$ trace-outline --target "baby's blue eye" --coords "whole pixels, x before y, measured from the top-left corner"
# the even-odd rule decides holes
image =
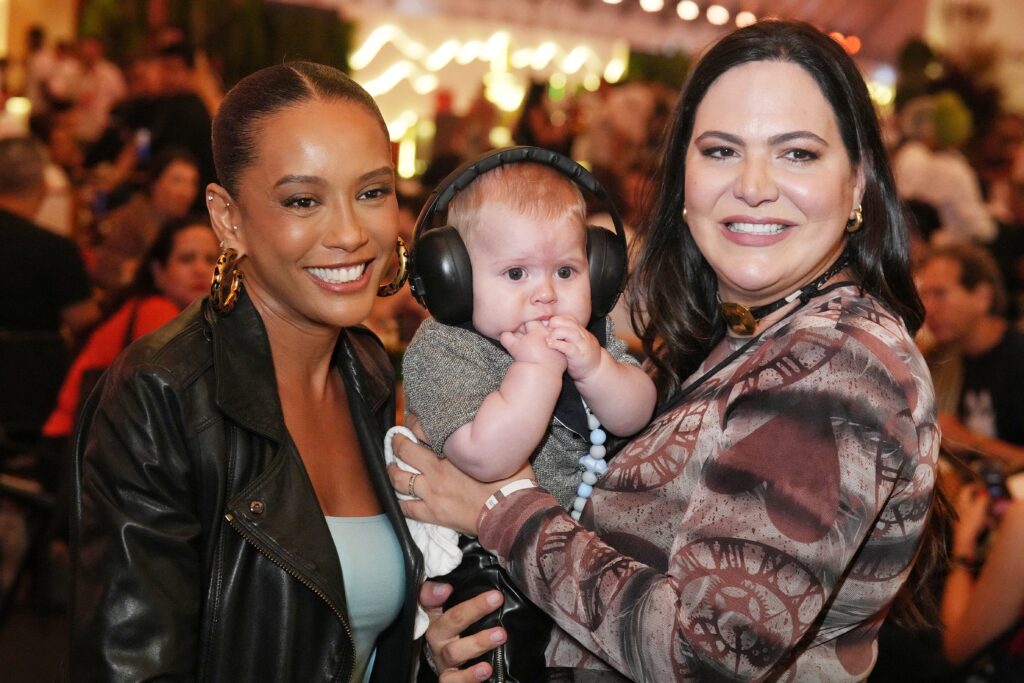
[[[568,279],[572,277],[574,270],[568,266],[564,266],[557,269],[556,274],[558,278],[563,279]]]

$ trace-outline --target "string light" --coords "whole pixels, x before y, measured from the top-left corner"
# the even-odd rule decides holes
[[[414,136],[406,136],[400,141],[398,149],[398,157],[396,165],[397,174],[402,178],[412,178],[416,172],[416,141]]]
[[[735,23],[738,28],[742,28],[756,23],[757,17],[752,12],[746,11],[741,11],[736,16]]]
[[[679,17],[686,21],[693,21],[700,15],[700,9],[696,2],[692,0],[683,0],[678,3],[676,10]]]
[[[640,7],[647,12],[660,12],[664,7],[664,0],[640,0]]]
[[[726,24],[729,21],[730,15],[729,11],[724,7],[718,4],[709,6],[706,12],[706,16],[709,22],[714,25],[719,26]]]

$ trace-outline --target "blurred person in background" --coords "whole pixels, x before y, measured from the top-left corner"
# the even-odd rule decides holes
[[[513,139],[517,145],[527,145],[540,147],[568,155],[573,143],[571,128],[563,113],[556,114],[552,109],[551,101],[548,95],[548,85],[546,81],[538,81],[530,83],[522,105],[520,116],[512,134]]]
[[[82,72],[82,66],[74,42],[67,40],[60,40],[56,45],[54,65],[44,86],[52,106],[63,108],[73,106],[76,96]]]
[[[32,331],[58,333],[64,325],[73,337],[89,327],[99,315],[99,308],[91,296],[92,290],[79,250],[72,241],[36,225],[33,221],[45,196],[44,170],[47,162],[45,150],[39,142],[30,137],[0,138],[0,246],[0,330]]]
[[[110,313],[91,333],[76,357],[60,390],[56,407],[43,427],[43,437],[63,439],[70,435],[79,406],[96,380],[95,371],[105,369],[128,343],[161,327],[191,303],[209,292],[210,277],[219,252],[216,238],[206,216],[190,216],[167,223],[158,233],[136,272],[130,285],[120,293],[110,309]],[[83,379],[91,370],[95,374],[83,384]]]
[[[906,105],[899,117],[904,142],[892,153],[893,173],[901,199],[914,199],[933,205],[939,214],[941,227],[932,237],[932,243],[969,242],[991,243],[997,236],[997,225],[984,204],[977,175],[960,152],[960,147],[970,138],[973,124],[970,112],[959,97],[951,92],[917,98]]]
[[[108,176],[103,179],[101,190],[116,195],[118,186],[131,181],[166,149],[185,149],[194,157],[201,187],[216,180],[211,144],[211,111],[197,93],[195,85],[195,56],[190,44],[177,40],[169,43],[161,43],[152,59],[137,61],[134,67],[133,94],[115,113],[122,146],[117,153]],[[192,207],[195,212],[203,209],[198,195]]]
[[[128,202],[117,208],[100,221],[96,228],[95,266],[93,277],[97,285],[109,294],[131,282],[139,261],[162,226],[170,220],[182,218],[190,212],[198,193],[200,178],[195,158],[188,150],[169,148],[154,158],[150,168],[150,177],[146,189],[135,193]]]
[[[97,141],[106,130],[110,122],[110,113],[114,106],[127,95],[127,87],[120,69],[114,64],[104,58],[103,44],[96,38],[88,37],[81,40],[78,48],[82,71],[76,90],[74,112],[77,138],[86,145]]]
[[[46,193],[43,176],[46,163],[45,150],[39,142],[29,137],[0,138],[0,313],[0,448],[27,446],[38,440],[40,429],[53,404],[68,363],[68,347],[100,314],[79,250],[71,240],[41,227],[33,222]]]
[[[962,679],[971,683],[1004,683],[1019,682],[1024,674],[1024,500],[1012,498],[997,478],[987,477],[986,485],[966,485],[961,488],[956,503],[958,518],[954,525],[952,541],[952,562],[942,595],[943,653],[952,664],[963,667]]]
[[[26,37],[26,55],[24,65],[24,80],[23,93],[29,100],[31,104],[31,110],[34,115],[47,113],[51,107],[46,85],[52,75],[56,65],[56,54],[52,47],[46,44],[46,28],[39,25],[33,25],[28,30]]]
[[[1024,464],[1024,333],[1009,324],[1005,317],[1007,298],[998,266],[987,250],[976,245],[948,245],[933,250],[925,255],[916,274],[917,285],[927,313],[926,326],[940,351],[951,349],[959,353],[961,368],[959,387],[951,387],[955,401],[939,401],[941,405],[956,405],[953,411],[940,411],[939,419],[945,443],[961,453],[978,452],[1018,466]]]

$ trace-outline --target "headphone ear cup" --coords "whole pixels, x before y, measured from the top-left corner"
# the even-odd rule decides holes
[[[587,251],[591,292],[591,316],[592,320],[606,316],[614,306],[625,285],[627,270],[627,254],[622,242],[614,232],[598,226],[587,226]]]
[[[414,245],[410,263],[412,289],[417,299],[437,321],[449,325],[459,325],[472,320],[472,270],[469,255],[464,243],[455,228],[451,226],[445,226],[422,233]]]

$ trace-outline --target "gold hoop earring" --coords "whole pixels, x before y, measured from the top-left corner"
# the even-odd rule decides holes
[[[402,238],[398,237],[396,240],[396,251],[398,262],[398,270],[394,279],[389,283],[379,286],[377,296],[382,297],[392,296],[400,290],[405,283],[408,277],[408,252]]]
[[[860,230],[864,223],[862,205],[858,205],[858,207],[854,209],[846,225],[846,231],[851,234]]]
[[[211,283],[210,296],[211,303],[218,312],[227,313],[232,311],[237,301],[244,277],[243,273],[237,269],[238,252],[232,248],[222,249],[215,266]],[[224,278],[229,279],[225,290]]]
[[[682,220],[684,224],[686,223],[687,219],[687,209],[685,205],[684,204],[682,211]]]

